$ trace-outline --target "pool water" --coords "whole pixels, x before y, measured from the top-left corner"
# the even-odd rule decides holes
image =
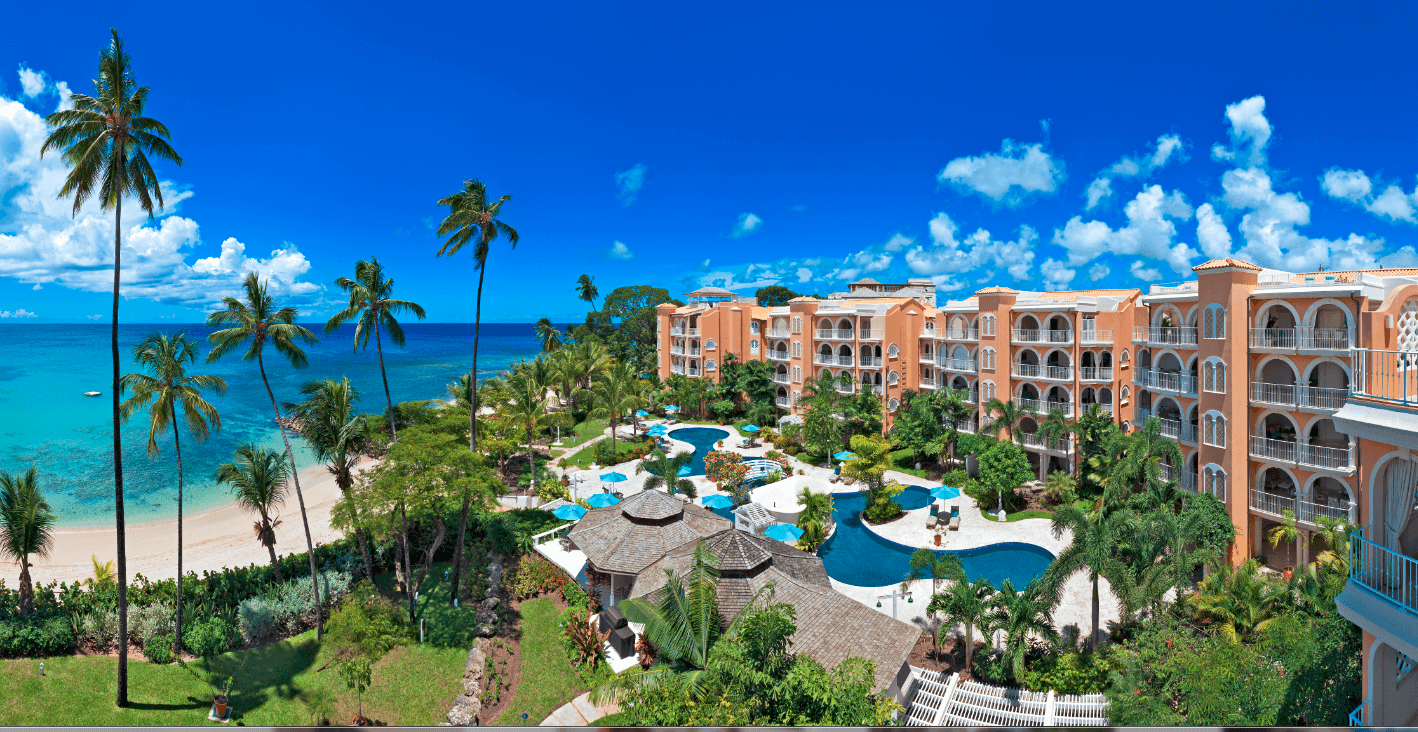
[[[862,525],[859,512],[867,505],[864,493],[833,493],[835,534],[817,551],[829,576],[838,582],[861,587],[878,587],[899,584],[910,571],[910,557],[914,550],[884,539]],[[1010,542],[957,551],[937,550],[937,554],[953,553],[959,557],[968,579],[987,578],[997,588],[1008,578],[1017,589],[1043,574],[1054,558],[1048,551],[1036,545]]]
[[[715,443],[730,437],[730,433],[723,429],[699,427],[690,427],[675,430],[668,433],[669,437],[690,443],[695,447],[693,461],[689,464],[690,470],[689,476],[705,475],[704,456],[713,450]]]
[[[903,510],[915,510],[929,506],[932,500],[928,489],[920,486],[907,486],[904,490],[893,498]]]

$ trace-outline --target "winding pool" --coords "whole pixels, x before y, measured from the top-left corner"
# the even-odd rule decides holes
[[[828,575],[838,582],[861,587],[879,587],[899,584],[910,571],[910,557],[914,549],[886,540],[862,525],[860,513],[867,502],[864,493],[833,493],[835,533],[818,551]],[[957,551],[937,550],[937,554],[951,553],[958,556],[969,580],[985,577],[997,588],[1008,578],[1017,589],[1043,574],[1054,558],[1051,553],[1036,545],[1010,542]],[[906,490],[925,490],[912,486]]]
[[[730,438],[730,433],[724,429],[700,427],[689,427],[675,430],[668,433],[669,437],[692,444],[695,448],[693,459],[689,465],[690,469],[689,476],[705,475],[704,456],[711,452],[718,441]]]

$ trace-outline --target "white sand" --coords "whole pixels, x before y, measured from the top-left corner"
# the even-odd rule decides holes
[[[197,572],[269,563],[269,552],[256,539],[252,528],[258,517],[233,503],[184,516],[184,572]],[[48,559],[35,558],[31,574],[36,583],[73,582],[92,577],[92,554],[102,561],[112,561],[116,555],[116,529],[111,527],[68,527],[56,530],[53,548]],[[176,577],[176,517],[170,520],[128,524],[126,534],[127,570],[130,581],[138,573],[151,580]],[[330,526],[331,509],[340,497],[340,490],[323,464],[302,470],[299,477],[314,544],[330,543],[344,535]],[[306,551],[306,543],[297,499],[292,486],[280,515],[282,522],[276,529],[278,556]],[[19,565],[8,563],[0,566],[0,576],[11,589],[17,586]],[[376,464],[367,458],[356,470],[363,471]]]

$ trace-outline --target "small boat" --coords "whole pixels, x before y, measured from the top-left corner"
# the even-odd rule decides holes
[[[84,393],[85,396],[92,397],[100,396],[102,392],[96,391],[89,391]]]

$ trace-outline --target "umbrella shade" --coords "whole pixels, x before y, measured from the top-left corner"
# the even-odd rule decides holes
[[[740,428],[744,431],[749,432],[755,432],[760,431],[760,427],[754,424],[750,424]]]
[[[850,460],[857,459],[855,453],[848,451],[841,451],[833,455],[833,458],[840,460]]]
[[[560,519],[567,520],[579,520],[587,513],[587,509],[581,506],[573,504],[568,504],[559,507],[553,511],[553,514]]]
[[[662,425],[655,425],[650,428],[647,432],[647,434],[658,434],[663,435],[668,433],[668,429]]]
[[[961,494],[958,488],[946,486],[941,486],[931,490],[930,494],[932,498],[941,499],[951,499],[958,498]]]
[[[678,411],[680,408],[676,405],[670,405],[665,407],[666,412],[667,411]]]
[[[610,472],[612,473],[602,474],[599,478],[604,482],[625,482],[628,478],[624,474],[617,472]]]
[[[709,508],[716,509],[728,508],[733,506],[733,500],[726,496],[717,494],[706,497],[701,501],[704,506]]]
[[[774,524],[762,532],[764,536],[777,540],[785,542],[798,540],[803,535],[803,530],[795,526],[786,524]]]
[[[684,466],[678,469],[677,475],[680,477],[685,477],[691,475],[691,470],[689,466]]]
[[[637,410],[635,414],[637,415],[635,416],[643,417],[648,416],[648,412],[647,412],[643,410]]]
[[[597,508],[601,508],[616,505],[621,500],[610,494],[596,494],[586,499],[586,502]]]

